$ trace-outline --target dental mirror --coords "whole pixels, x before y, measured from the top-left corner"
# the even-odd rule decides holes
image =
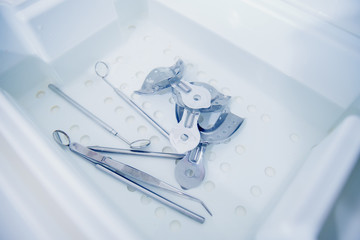
[[[64,131],[60,130],[55,130],[52,134],[55,141],[60,145],[65,146],[69,146],[70,144],[70,138]]]

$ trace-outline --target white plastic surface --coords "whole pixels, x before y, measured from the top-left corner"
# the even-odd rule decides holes
[[[206,5],[202,0],[164,1],[160,0],[163,4],[216,33],[224,38],[233,45],[253,55],[321,95],[345,109],[360,95],[360,89],[358,81],[360,74],[358,66],[360,50],[360,42],[358,36],[342,30],[308,12],[288,4],[287,1],[279,0],[268,1],[264,0],[258,1],[245,0],[241,1],[222,1],[221,6],[214,0],[207,1]],[[172,19],[172,15],[166,11],[168,19]],[[360,12],[355,12],[352,16],[359,16]],[[224,46],[217,50],[222,51]],[[208,48],[206,43],[203,48]]]
[[[278,223],[287,216],[273,212],[278,201],[288,194],[296,198],[296,193],[285,191],[293,186],[292,182],[302,165],[310,164],[307,174],[313,174],[320,165],[311,161],[312,150],[315,145],[324,146],[320,152],[325,155],[329,152],[325,144],[321,143],[338,122],[349,113],[346,109],[360,95],[359,72],[360,57],[358,51],[350,51],[360,43],[344,33],[336,32],[335,42],[323,32],[314,34],[314,28],[303,23],[299,10],[279,5],[254,4],[247,1],[227,1],[220,7],[212,1],[205,5],[200,2],[174,1],[171,6],[161,2],[124,0],[120,1],[92,1],[88,3],[61,1],[25,1],[13,9],[7,5],[0,5],[5,31],[15,30],[7,39],[1,59],[11,59],[11,64],[5,64],[0,71],[1,105],[0,139],[9,150],[2,154],[1,193],[6,206],[11,205],[15,210],[14,216],[20,215],[25,228],[33,238],[156,239],[250,239],[256,237],[266,239],[267,216],[276,217]],[[107,62],[111,70],[108,80],[127,94],[166,128],[170,129],[176,122],[173,102],[169,95],[151,96],[134,96],[133,91],[139,89],[146,75],[155,67],[171,65],[180,57],[186,62],[186,80],[208,82],[222,92],[232,96],[231,111],[247,119],[240,132],[228,143],[210,146],[206,154],[207,175],[202,185],[187,192],[204,201],[213,213],[212,218],[199,206],[180,199],[179,202],[206,217],[206,223],[201,225],[136,192],[94,168],[91,164],[56,145],[51,136],[52,130],[61,129],[68,132],[72,140],[87,145],[100,145],[112,147],[128,147],[100,128],[47,88],[48,83],[54,83],[69,95],[130,139],[149,138],[153,141],[149,150],[174,151],[167,140],[116,95],[94,72],[94,63],[99,60]],[[112,156],[176,186],[174,175],[175,162],[170,160],[117,156]],[[351,150],[356,154],[356,147],[342,143],[356,139],[355,132],[349,132],[336,146],[339,152]],[[9,228],[2,236],[14,236],[15,232]],[[303,204],[308,204],[312,195],[303,196]],[[328,209],[336,196],[335,192],[328,199]],[[310,226],[317,228],[324,219],[320,219]],[[317,232],[308,230],[309,239]],[[304,185],[312,184],[309,179],[304,179]],[[291,14],[281,15],[286,8]],[[321,185],[324,179],[314,179]],[[323,216],[325,211],[321,211],[315,216]],[[332,158],[323,158],[328,164]],[[344,181],[345,173],[339,180]]]
[[[302,1],[294,0],[283,0],[311,13],[321,19],[328,22],[337,28],[341,29],[350,33],[358,37],[360,36],[360,16],[359,14],[360,10],[360,6],[357,0],[345,0],[341,1],[333,0],[319,0],[315,1],[311,0],[300,0]]]
[[[299,171],[287,192],[284,194],[264,226],[258,234],[257,239],[311,239],[315,236],[319,236],[322,227],[336,199],[349,177],[352,170],[358,161],[360,145],[360,135],[353,132],[360,133],[360,116],[349,116],[328,136],[318,145],[314,148],[304,164]],[[359,236],[353,233],[348,235],[345,239],[355,239]],[[311,184],[304,184],[305,181]],[[342,236],[339,233],[338,237]]]

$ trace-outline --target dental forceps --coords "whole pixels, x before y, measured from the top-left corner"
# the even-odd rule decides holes
[[[156,178],[151,175],[140,170],[105,156],[90,149],[78,143],[70,141],[70,137],[62,130],[55,130],[53,133],[54,140],[60,145],[69,147],[70,150],[75,153],[95,164],[97,168],[103,171],[134,188],[154,199],[160,202],[194,220],[200,223],[204,223],[205,218],[196,213],[193,212],[164,197],[142,185],[141,183],[161,189],[190,200],[200,203],[212,217],[212,214],[203,201],[190,195],[185,193],[179,189],[176,188],[161,180]]]
[[[160,152],[148,151],[136,149],[124,149],[108,147],[98,146],[88,146],[86,147],[97,152],[110,153],[119,154],[123,154],[141,156],[149,157],[166,158],[177,160],[181,159],[185,156],[184,154],[172,153]]]

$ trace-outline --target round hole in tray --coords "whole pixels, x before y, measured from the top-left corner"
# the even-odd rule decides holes
[[[248,105],[247,109],[248,111],[248,112],[252,113],[256,112],[256,106],[254,105]]]
[[[75,124],[73,125],[68,129],[72,132],[77,131],[79,131],[80,127],[78,125]]]
[[[152,144],[153,145],[158,144],[160,142],[160,138],[157,136],[152,136],[151,138],[150,136],[150,140]]]
[[[163,112],[159,111],[155,111],[154,113],[154,117],[158,119],[163,119],[164,117],[164,116]]]
[[[251,187],[250,190],[251,194],[255,197],[258,197],[262,195],[262,191],[260,187],[256,185],[255,185]]]
[[[174,153],[174,151],[172,147],[168,146],[164,147],[162,150],[162,152],[167,153]]]
[[[290,133],[290,137],[289,135],[291,141],[294,142],[298,142],[299,140],[299,136],[297,134],[293,133],[291,135]]]
[[[194,67],[195,66],[191,63],[187,63],[186,66],[186,70],[191,71]]]
[[[141,199],[141,203],[144,205],[149,205],[151,203],[152,199],[149,197],[145,195],[142,195],[140,201]]]
[[[145,73],[142,71],[138,71],[138,73],[137,71],[135,75],[137,79],[143,80],[145,77]]]
[[[229,163],[225,162],[223,163],[221,163],[220,168],[222,172],[226,173],[230,171],[231,169],[231,165]]]
[[[247,213],[246,208],[244,206],[238,205],[240,206],[236,206],[234,211],[235,215],[240,216],[245,216]]]
[[[235,148],[236,153],[240,155],[244,154],[246,150],[246,148],[242,145],[237,145]]]
[[[234,98],[235,102],[239,104],[243,102],[244,100],[241,96],[237,96],[235,97]]]
[[[87,135],[83,135],[80,139],[80,143],[84,145],[85,145],[89,144],[91,140],[89,136]]]
[[[110,97],[108,97],[104,99],[104,103],[107,104],[111,104],[113,101],[114,100]]]
[[[135,99],[140,99],[140,95],[135,93],[132,93],[131,96],[132,99],[137,100]]]
[[[115,59],[115,63],[123,63],[125,60],[124,56],[117,56]]]
[[[136,190],[136,189],[128,185],[127,186],[127,190],[131,192],[137,191]]]
[[[84,85],[87,87],[91,87],[93,85],[93,81],[92,80],[88,80],[84,82]]]
[[[197,74],[198,79],[200,80],[204,80],[206,76],[205,72],[203,71],[198,71]]]
[[[136,26],[134,25],[129,25],[128,28],[130,30],[135,30],[136,28]]]
[[[274,177],[276,174],[276,172],[274,168],[270,167],[266,167],[264,171],[266,175],[266,176],[270,177]]]
[[[129,116],[127,116],[125,120],[127,123],[134,123],[135,121],[135,117],[131,115]]]
[[[147,131],[147,127],[142,125],[137,128],[137,132],[141,134],[145,134]]]
[[[145,41],[149,41],[151,38],[151,36],[147,35],[143,37],[144,42]]]
[[[166,54],[167,55],[171,53],[171,49],[169,48],[167,48],[163,50],[163,54]]]
[[[171,231],[176,232],[180,231],[181,229],[181,224],[178,220],[174,220],[170,222],[169,226]]]
[[[40,90],[40,92],[39,90],[36,94],[36,98],[41,98],[45,96],[45,91]]]
[[[215,189],[215,185],[212,181],[208,181],[204,183],[204,189],[207,191],[213,191]]]
[[[143,103],[142,106],[144,109],[149,109],[151,107],[151,103],[146,101],[146,102]]]
[[[269,122],[271,119],[270,115],[266,114],[263,114],[261,117],[262,121],[265,122]]]
[[[117,106],[114,110],[114,112],[118,114],[122,114],[124,112],[124,108],[121,106]]]
[[[154,212],[156,214],[154,215],[160,218],[164,217],[166,214],[166,209],[163,207],[159,207],[157,208],[156,208]]]
[[[231,95],[231,92],[229,88],[222,88],[221,91],[224,95]]]
[[[217,84],[217,80],[215,79],[211,79],[207,82],[211,85],[216,85]]]
[[[125,83],[124,83],[120,85],[120,89],[123,90],[124,90],[129,86]]]
[[[55,105],[51,107],[50,111],[53,113],[55,113],[59,111],[60,109],[61,108],[57,105]]]

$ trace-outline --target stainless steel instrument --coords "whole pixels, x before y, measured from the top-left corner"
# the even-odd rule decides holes
[[[109,153],[122,154],[134,155],[141,156],[152,157],[165,158],[169,158],[175,160],[183,158],[186,155],[182,154],[172,153],[159,152],[149,151],[134,149],[124,149],[107,147],[97,146],[88,146],[89,149],[99,152]]]
[[[152,70],[146,77],[141,87],[138,91],[135,91],[135,93],[143,95],[157,94],[161,94],[165,92],[170,90],[171,83],[177,82],[183,77],[185,66],[184,62],[180,58],[173,66],[167,67],[159,67]]]
[[[57,94],[76,108],[100,126],[110,133],[119,138],[123,141],[131,147],[129,148],[135,148],[137,149],[146,147],[150,145],[151,141],[147,139],[142,139],[136,140],[132,142],[129,141],[120,135],[119,132],[114,129],[102,120],[93,114],[78,103],[63,92],[57,87],[53,84],[49,84],[48,86],[53,92]]]
[[[68,147],[73,152],[94,163],[96,167],[120,180],[125,183],[133,187],[156,200],[200,223],[204,223],[205,218],[175,203],[144,186],[142,184],[164,190],[190,200],[200,203],[211,216],[212,214],[205,204],[199,199],[187,194],[176,188],[142,171],[103,155],[92,150],[78,143],[70,141],[70,137],[63,131],[57,130],[52,133],[55,140],[59,145]]]
[[[106,78],[108,76],[109,72],[109,68],[107,64],[104,62],[100,61],[95,64],[95,70],[96,74],[100,77],[114,90],[117,95],[121,97],[124,101],[132,107],[142,116],[151,124],[163,135],[168,138],[169,137],[169,133],[158,123],[149,115],[139,106],[133,101],[128,97],[120,90],[110,83]]]
[[[239,128],[243,123],[244,119],[230,112],[227,104],[231,96],[226,96],[219,92],[209,84],[197,82],[194,82],[190,84],[206,87],[211,94],[211,106],[208,108],[200,110],[201,121],[198,121],[197,127],[198,127],[200,134],[200,144],[195,148],[187,153],[185,157],[178,162],[175,168],[175,177],[182,189],[190,189],[200,185],[205,177],[205,162],[204,155],[207,145],[212,144],[217,144],[222,143],[229,139]],[[177,121],[182,121],[184,115],[189,110],[177,103],[175,109]]]
[[[177,162],[175,169],[175,177],[181,188],[185,190],[193,188],[199,186],[203,181],[206,175],[204,161],[204,153],[206,149],[207,144],[200,143],[196,148],[190,151],[186,154],[184,158]]]

